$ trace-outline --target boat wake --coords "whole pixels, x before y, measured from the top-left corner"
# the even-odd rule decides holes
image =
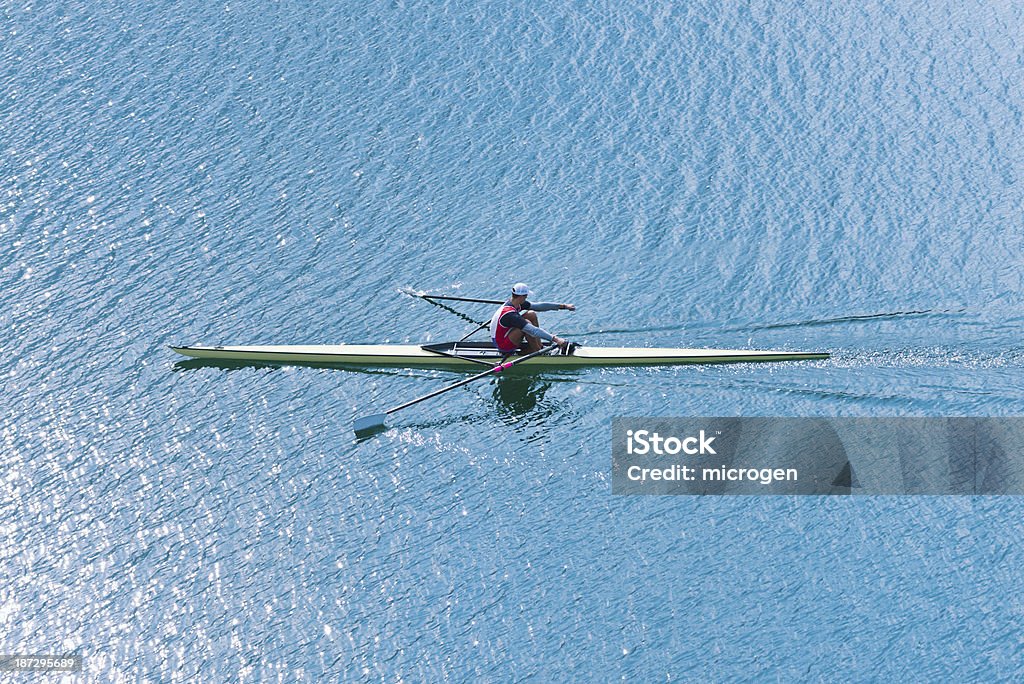
[[[950,317],[965,313],[967,309],[951,309],[949,310],[911,310],[849,315],[824,318],[814,318],[797,321],[761,323],[757,322],[727,324],[722,327],[691,321],[685,323],[670,325],[632,328],[604,328],[590,331],[566,332],[566,336],[587,336],[668,332],[692,330],[696,327],[702,327],[728,333],[841,325],[852,323],[875,322],[931,317]]]
[[[725,329],[727,331],[767,330],[838,325],[849,323],[875,322],[890,320],[902,320],[910,318],[937,317],[948,317],[965,313],[967,309],[957,310],[919,310],[887,312],[868,314],[851,315],[818,319],[809,319],[801,321],[763,324],[756,324]]]

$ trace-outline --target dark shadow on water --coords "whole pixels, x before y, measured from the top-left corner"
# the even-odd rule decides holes
[[[273,364],[257,363],[252,362],[220,361],[212,361],[196,359],[175,362],[172,371],[177,372],[191,371],[206,368],[214,368],[231,371],[250,368],[251,369],[277,369],[280,367]]]
[[[540,378],[536,375],[517,375],[509,374],[496,380],[492,387],[492,394],[497,414],[507,421],[517,422],[527,417],[533,418],[546,412],[542,410],[538,413],[538,406],[543,407],[544,396],[551,386],[551,382]]]

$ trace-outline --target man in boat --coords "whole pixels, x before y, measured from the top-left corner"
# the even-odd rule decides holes
[[[493,341],[500,351],[510,353],[528,353],[540,350],[542,346],[542,340],[556,343],[565,351],[568,344],[566,340],[551,334],[539,327],[537,312],[557,310],[566,310],[575,311],[575,306],[571,304],[549,303],[544,302],[532,303],[526,299],[531,293],[526,284],[517,282],[512,289],[511,298],[496,310],[490,322],[490,330]]]

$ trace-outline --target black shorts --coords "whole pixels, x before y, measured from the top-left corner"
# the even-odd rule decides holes
[[[529,347],[529,342],[525,335],[521,341],[518,349],[509,351],[506,351],[499,348],[498,351],[503,354],[508,355],[517,355],[522,354],[527,352]]]

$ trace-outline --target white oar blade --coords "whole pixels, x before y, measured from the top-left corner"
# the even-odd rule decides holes
[[[357,419],[354,424],[354,431],[357,433],[366,432],[380,429],[385,427],[386,414],[381,413],[362,417]]]

